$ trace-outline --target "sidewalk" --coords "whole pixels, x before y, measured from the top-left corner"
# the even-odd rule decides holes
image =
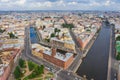
[[[120,80],[120,63],[119,65],[118,76],[118,80]]]

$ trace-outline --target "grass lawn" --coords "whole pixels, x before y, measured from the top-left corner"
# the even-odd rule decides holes
[[[24,64],[23,61],[20,58],[21,61],[20,64],[18,66],[19,67],[19,70],[20,71],[22,76],[19,77],[20,77],[14,80],[48,80],[48,79],[54,78],[54,74],[45,69],[45,70],[43,65],[40,65],[40,66],[37,64],[35,63],[30,61],[24,61]],[[22,65],[22,67],[19,66]],[[23,66],[23,65],[25,65]],[[25,67],[24,67],[25,66]],[[17,73],[18,74],[18,73]]]
[[[120,45],[120,41],[116,41],[116,45]]]
[[[120,52],[120,45],[118,45],[117,47],[116,45],[117,52]]]
[[[120,41],[116,41],[116,50],[117,54],[116,59],[119,60],[120,60]]]
[[[120,52],[120,41],[116,41],[116,48],[117,52]]]

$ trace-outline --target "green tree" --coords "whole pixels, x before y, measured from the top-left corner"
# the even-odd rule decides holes
[[[116,40],[119,41],[120,41],[120,36],[116,37]]]
[[[58,33],[62,30],[58,29]]]
[[[53,33],[52,32],[50,37],[55,37],[55,34]]]
[[[88,32],[91,32],[91,30],[89,29],[85,30]]]
[[[56,27],[54,30],[54,32],[55,34],[58,30]]]
[[[0,33],[1,33],[5,32],[5,28],[3,31],[0,27]]]
[[[61,30],[57,28],[55,28],[54,31],[55,35],[58,31],[58,33],[59,35],[59,33]],[[57,35],[57,36],[58,36],[58,35]]]
[[[70,29],[74,28],[74,25],[72,24],[62,24],[63,28],[69,28]]]
[[[46,27],[45,24],[44,26],[43,24],[43,31]]]
[[[38,66],[40,65],[37,65],[34,70],[34,73],[37,75],[43,74],[44,72],[44,65]]]
[[[19,59],[19,66],[22,68],[26,67],[25,66],[25,61],[21,59]]]
[[[36,64],[31,61],[28,61],[28,67],[30,71],[34,69],[36,66]]]
[[[47,42],[50,42],[50,39],[49,38],[45,38],[46,43]]]
[[[19,79],[21,77],[22,73],[19,66],[18,65],[15,69],[14,73],[14,77],[17,79]]]
[[[44,73],[44,65],[41,65],[40,68],[41,69],[41,73]]]
[[[8,37],[13,38],[18,38],[11,32],[7,34],[10,36]]]
[[[120,60],[120,56],[119,53],[116,57],[117,60]]]
[[[27,80],[35,78],[37,76],[35,72],[33,72],[25,78],[29,79]]]
[[[40,66],[36,66],[35,70],[34,68],[34,73],[37,75],[42,74],[41,69],[40,71]]]

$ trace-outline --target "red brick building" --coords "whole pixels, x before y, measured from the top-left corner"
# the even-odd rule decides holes
[[[10,61],[7,67],[4,67],[4,71],[2,75],[0,75],[0,80],[7,80],[10,74],[10,73],[12,70],[14,63],[14,59],[15,59],[17,54],[20,55],[21,51],[20,49],[10,49],[7,51],[11,51],[11,50],[15,52],[11,55],[10,60]]]
[[[68,68],[72,62],[74,58],[73,59],[73,54],[71,53],[66,53],[64,54],[57,52],[55,48],[52,48],[49,54],[46,54],[48,53],[41,50],[38,51],[36,55],[36,53],[34,54],[34,53],[32,54],[36,56],[42,58],[48,61],[49,62],[50,62],[56,65],[57,66],[62,67],[64,69]],[[33,51],[35,51],[35,48],[33,48]],[[40,56],[37,56],[38,55],[40,54]]]

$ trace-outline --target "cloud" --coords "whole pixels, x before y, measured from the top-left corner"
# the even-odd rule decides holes
[[[0,10],[113,10],[114,7],[114,10],[120,10],[120,8],[117,6],[120,6],[120,0],[0,0]],[[8,7],[5,7],[6,6]]]
[[[90,3],[90,6],[92,6],[96,7],[102,5],[99,3],[94,1]]]
[[[109,6],[113,4],[114,4],[116,3],[110,0],[106,0],[105,5],[105,6]]]
[[[0,0],[0,2],[9,2],[9,0]]]
[[[105,3],[106,6],[109,6],[110,4],[110,0],[107,0]]]
[[[74,2],[69,2],[68,5],[77,5],[79,3],[72,1]]]
[[[26,0],[19,0],[14,3],[21,5],[25,4]]]

